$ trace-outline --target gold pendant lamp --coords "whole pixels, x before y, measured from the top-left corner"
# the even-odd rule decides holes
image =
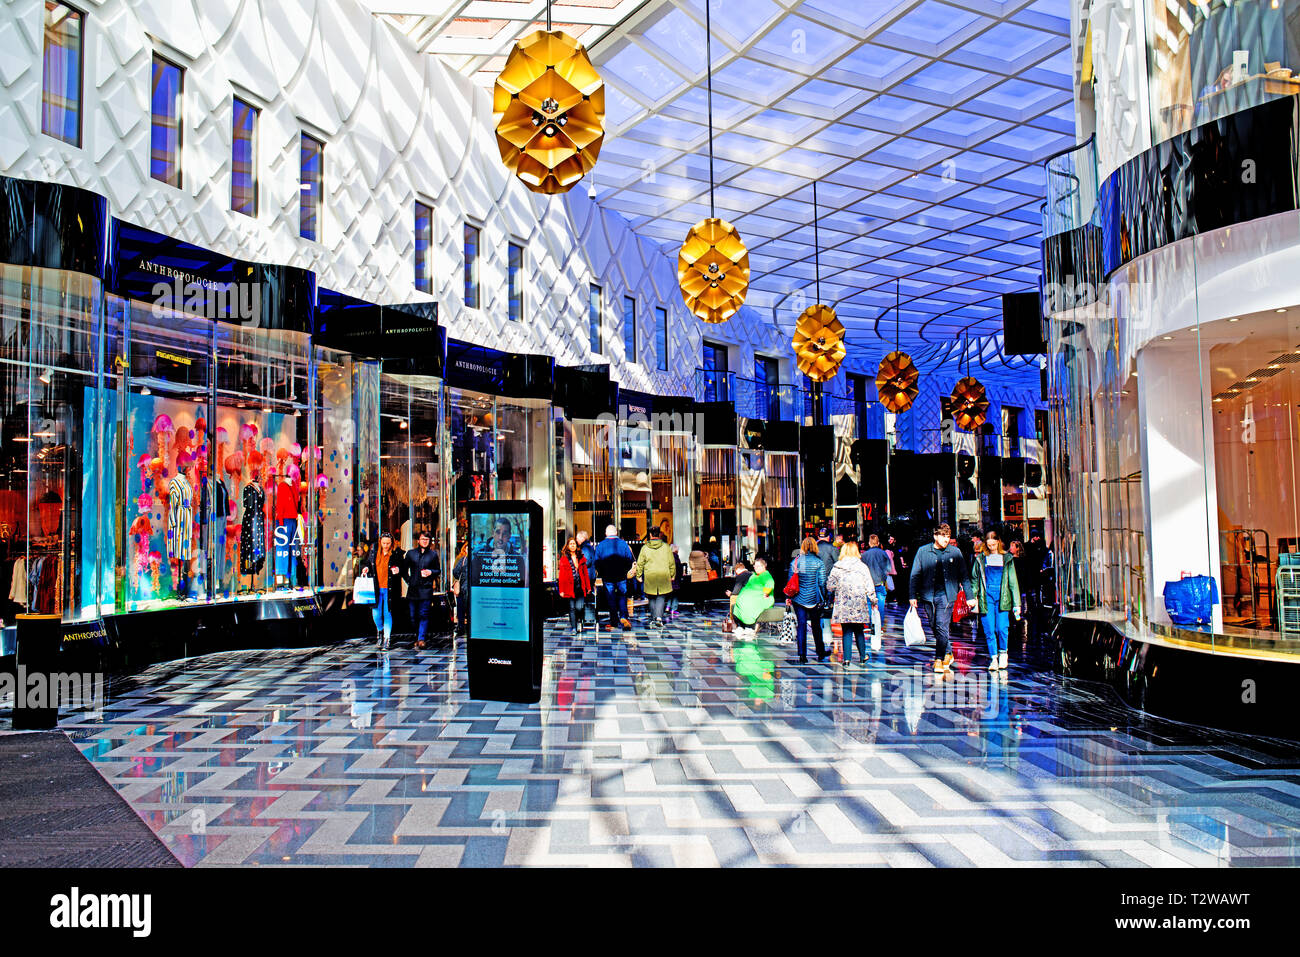
[[[745,300],[749,283],[749,265],[748,252],[734,225],[716,217],[714,197],[714,166],[711,61],[711,1],[706,0],[706,53],[708,84],[708,105],[710,172],[710,216],[695,225],[688,233],[679,253],[678,270],[679,286],[688,310],[705,323],[723,323],[736,313]]]
[[[565,193],[582,179],[596,163],[603,140],[605,110],[603,81],[593,66],[583,45],[563,31],[551,31],[551,3],[547,3],[547,30],[538,30],[516,43],[495,83],[493,99],[497,141],[504,164],[532,191],[545,194]]]
[[[792,342],[798,369],[813,382],[825,382],[836,374],[847,353],[845,342],[845,330],[834,309],[822,303],[820,295],[819,235],[818,220],[817,184],[813,181],[815,277],[816,303],[805,310],[798,318]]]
[[[886,355],[879,365],[876,383],[880,401],[887,411],[897,414],[907,411],[911,406],[919,391],[918,385],[920,374],[911,357],[900,349],[900,315],[901,305],[899,287],[896,280],[896,349]]]
[[[950,399],[954,424],[963,431],[974,432],[985,422],[990,404],[985,388],[978,379],[970,375],[970,362],[968,340],[966,340],[966,349],[967,375],[957,381]]]

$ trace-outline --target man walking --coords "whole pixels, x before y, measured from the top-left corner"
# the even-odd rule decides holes
[[[834,546],[828,529],[823,528],[818,532],[817,555],[823,563],[825,574],[828,577],[835,564],[839,559],[839,549]]]
[[[876,638],[882,638],[882,617],[887,595],[887,581],[891,564],[889,557],[883,548],[878,534],[870,534],[868,541],[868,550],[862,555],[861,560],[869,569],[875,588],[876,595],[874,633]]]
[[[627,607],[629,573],[633,566],[634,557],[629,546],[620,538],[614,524],[606,527],[605,539],[595,548],[595,563],[601,579],[603,580],[610,613],[609,627],[613,630],[616,620],[624,630],[631,630],[630,611]]]
[[[912,566],[910,581],[911,607],[916,610],[919,602],[924,602],[935,635],[936,655],[933,668],[936,673],[947,673],[953,661],[950,645],[950,633],[953,605],[969,578],[967,563],[959,548],[951,546],[951,527],[945,523],[933,529],[933,543],[924,545],[917,551]]]
[[[416,650],[423,650],[426,645],[435,578],[439,570],[438,557],[431,547],[431,539],[428,532],[421,530],[417,538],[418,547],[406,552],[402,562],[403,577],[407,584],[408,605],[413,623],[416,628]]]

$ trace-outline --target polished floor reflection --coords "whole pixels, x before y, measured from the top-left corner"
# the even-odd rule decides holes
[[[543,702],[527,707],[468,700],[463,645],[418,654],[403,646],[383,656],[363,640],[324,650],[232,653],[161,665],[116,688],[102,716],[73,716],[62,724],[85,754],[186,865],[564,866],[913,865],[1165,866],[1296,865],[1300,855],[1300,748],[1279,742],[1222,735],[1139,715],[1122,707],[1103,689],[1064,682],[1046,669],[1013,659],[1010,674],[990,675],[971,642],[960,642],[957,673],[935,677],[925,652],[902,646],[900,613],[893,615],[883,649],[863,668],[786,664],[791,649],[770,638],[732,645],[716,618],[682,618],[666,631],[577,640],[549,625]]]

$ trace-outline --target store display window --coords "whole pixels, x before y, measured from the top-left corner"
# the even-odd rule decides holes
[[[1159,143],[1188,130],[1273,99],[1300,94],[1300,0],[1146,0],[1148,77],[1154,142]]]
[[[537,502],[543,509],[544,527],[555,528],[555,491],[553,406],[553,361],[549,357],[508,354],[463,343],[449,343],[444,408],[447,441],[449,446],[448,511],[455,521],[449,524],[449,553],[453,559],[468,539],[468,502],[494,499]],[[544,543],[544,576],[552,578],[554,545],[548,535]]]
[[[102,487],[92,465],[103,435],[101,415],[104,399],[99,390],[101,359],[98,331],[103,320],[102,284],[90,276],[61,270],[6,265],[0,266],[0,433],[0,619],[10,626],[19,613],[55,614],[70,622],[98,616],[101,591],[112,583],[112,569],[104,567],[99,547],[105,517],[101,508]]]

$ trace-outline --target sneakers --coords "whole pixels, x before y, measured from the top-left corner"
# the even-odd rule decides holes
[[[986,669],[990,672],[997,672],[1000,668],[998,657],[995,655]]]
[[[943,674],[948,672],[948,667],[943,660],[936,659],[933,663],[933,671],[938,674]]]
[[[952,653],[948,653],[943,660],[944,670],[946,671],[950,669],[954,661],[954,657]]]
[[[622,618],[620,621],[621,626],[623,630],[632,630],[632,624],[630,620],[626,618]]]
[[[1004,670],[1008,668],[1009,661],[1008,660],[1008,652],[1001,652],[999,656],[999,668]]]

